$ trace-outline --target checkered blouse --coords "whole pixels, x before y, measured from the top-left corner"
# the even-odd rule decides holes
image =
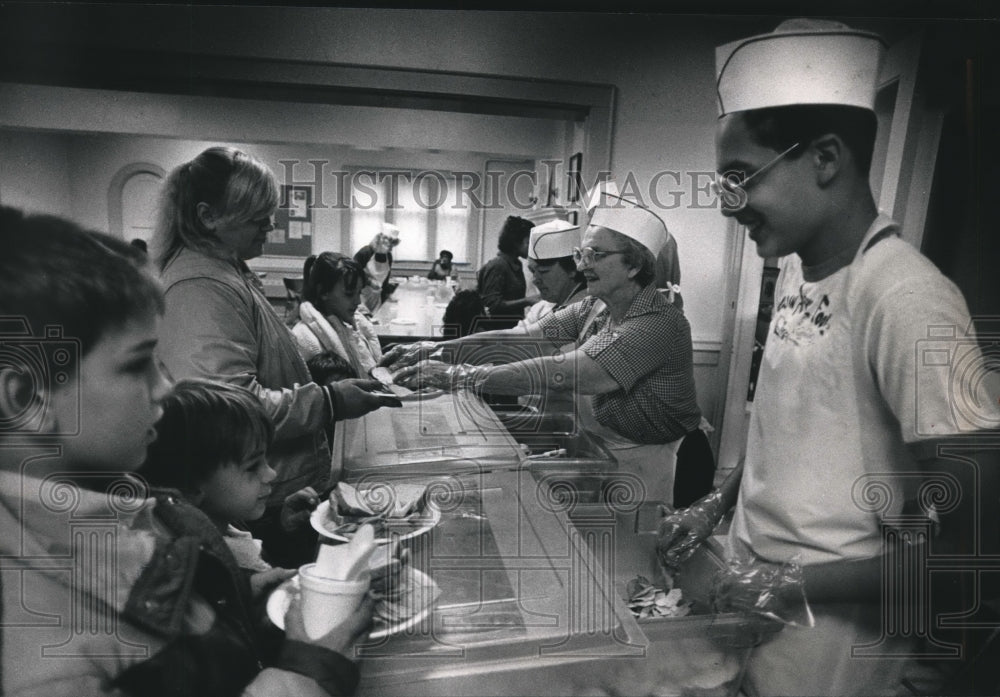
[[[589,315],[598,299],[591,297],[542,318],[538,324],[546,335],[555,339],[575,340],[577,346],[607,371],[619,385],[619,389],[591,397],[596,419],[629,440],[644,444],[671,442],[694,430],[699,425],[701,416],[697,401],[693,375],[692,344],[689,324],[683,314],[650,285],[635,295],[622,323],[610,329],[610,313],[606,308],[600,311],[592,323],[585,327]]]

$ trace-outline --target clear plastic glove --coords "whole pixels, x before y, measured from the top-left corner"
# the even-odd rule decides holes
[[[815,621],[805,595],[804,580],[801,566],[793,562],[779,563],[768,562],[748,554],[729,561],[725,569],[720,570],[713,581],[712,604],[716,612],[746,612],[756,614],[791,626],[814,627]]]
[[[306,487],[285,497],[280,514],[280,522],[282,529],[288,532],[294,531],[308,521],[313,510],[319,505],[320,499],[316,491],[311,487]]]
[[[676,569],[691,556],[702,543],[709,538],[724,514],[721,490],[715,490],[685,509],[670,512],[660,521],[658,531],[657,554],[662,564],[668,569]]]
[[[464,387],[474,387],[475,380],[479,366],[473,366],[465,364],[453,365],[431,360],[424,360],[412,366],[405,368],[393,374],[394,383],[416,390],[423,388],[436,388],[453,392]]]
[[[349,656],[351,647],[371,629],[376,600],[370,594],[366,594],[360,606],[349,616],[323,636],[314,640],[309,638],[305,630],[302,611],[301,593],[294,593],[285,616],[285,633],[287,639],[317,645],[345,656]]]
[[[401,344],[394,347],[384,354],[378,365],[388,368],[393,371],[413,365],[428,357],[439,348],[438,342],[430,341],[422,341],[409,344]]]
[[[382,392],[384,386],[376,379],[358,379],[352,378],[329,383],[328,387],[334,404],[334,420],[339,421],[356,418],[382,407],[400,407],[403,405],[396,396]]]

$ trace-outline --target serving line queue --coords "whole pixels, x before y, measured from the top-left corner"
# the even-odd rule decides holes
[[[296,341],[270,307],[244,261],[260,254],[278,201],[275,178],[261,162],[235,149],[211,148],[170,174],[154,253],[160,286],[136,249],[68,222],[2,209],[1,314],[24,317],[35,337],[54,324],[78,341],[72,380],[36,386],[29,365],[0,371],[4,445],[0,452],[0,515],[11,534],[3,539],[2,677],[4,694],[438,694],[661,694],[892,694],[949,684],[946,670],[915,660],[932,639],[885,626],[891,611],[926,613],[987,607],[988,584],[976,584],[944,609],[931,596],[890,608],[898,584],[927,569],[934,552],[960,559],[973,532],[983,554],[996,552],[995,496],[997,450],[983,439],[998,422],[995,391],[976,401],[986,409],[975,424],[953,408],[954,374],[921,370],[916,353],[930,326],[969,326],[968,310],[956,287],[895,235],[897,226],[874,210],[867,175],[877,122],[873,113],[882,40],[827,20],[794,20],[767,34],[721,47],[718,57],[718,190],[723,211],[746,226],[761,255],[784,256],[777,292],[790,300],[776,312],[764,357],[745,464],[716,492],[663,518],[679,446],[698,427],[688,323],[651,283],[667,229],[654,212],[606,187],[597,190],[588,226],[570,252],[590,294],[519,328],[395,348],[379,358],[375,346],[329,321],[352,328],[366,262],[329,258],[330,283],[317,283]],[[520,448],[527,437],[479,397],[536,395],[543,423],[569,404],[583,434],[614,458],[619,480],[633,483],[629,497],[605,490],[590,504],[575,497],[573,466],[546,461],[578,445],[569,435],[537,461]],[[312,381],[302,350],[326,343],[344,350],[343,363],[358,373],[375,363],[390,369],[391,380]],[[161,442],[160,464],[181,459],[192,475],[167,491],[148,491],[155,469],[139,470],[160,420],[179,434]],[[907,498],[912,484],[940,474],[960,483],[955,506]],[[353,563],[313,578],[317,535],[347,542]],[[344,453],[336,473],[326,432],[362,415],[358,455]],[[883,510],[859,509],[856,487],[868,483],[893,493]],[[941,530],[932,540],[882,537],[889,524]],[[734,504],[733,524],[724,545],[705,541]],[[107,523],[113,555],[79,528]],[[957,386],[962,395],[994,388],[984,380]],[[346,583],[355,590],[351,604],[331,600]],[[975,342],[965,343],[968,360],[983,362]],[[43,612],[68,617],[67,624],[39,620]],[[180,381],[172,396],[163,365]],[[858,644],[885,650],[860,657]]]

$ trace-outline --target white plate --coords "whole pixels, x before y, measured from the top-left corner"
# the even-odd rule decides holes
[[[406,318],[396,318],[391,320],[390,319],[390,324],[394,324],[404,326],[412,326],[417,324],[417,320]]]
[[[345,542],[349,541],[353,533],[345,535],[333,532],[326,527],[330,503],[328,499],[319,504],[310,517],[311,526],[320,534],[331,539]],[[399,540],[406,540],[423,534],[435,527],[441,519],[441,511],[435,506],[428,504],[424,512],[430,516],[424,525],[398,537]],[[375,539],[376,544],[386,544],[392,540],[388,537],[380,537]]]
[[[299,587],[299,578],[297,574],[283,583],[270,594],[266,606],[266,612],[272,623],[279,629],[284,630],[285,615],[290,605],[293,592],[297,592]],[[407,630],[417,625],[431,613],[433,606],[433,600],[417,613],[404,621],[396,623],[388,623],[377,615],[374,619],[374,628],[369,635],[369,640],[378,640]],[[427,577],[419,569],[411,569],[412,573],[422,579]]]
[[[418,401],[432,399],[445,394],[444,390],[437,388],[428,388],[430,389],[415,391],[407,395],[397,396],[397,397],[401,402]]]

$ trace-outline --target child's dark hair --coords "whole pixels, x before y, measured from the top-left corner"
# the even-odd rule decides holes
[[[363,267],[358,264],[352,257],[343,254],[332,252],[324,252],[317,256],[308,258],[304,266],[304,279],[303,298],[311,303],[316,304],[321,296],[329,292],[342,278],[345,288],[352,291],[367,284],[367,275]]]
[[[157,438],[149,447],[146,461],[139,472],[152,486],[172,488],[188,494],[192,493],[217,470],[224,465],[244,462],[270,446],[274,436],[274,428],[258,398],[245,389],[229,384],[200,379],[186,379],[178,382],[171,393],[162,403],[164,413],[157,425]]]
[[[310,358],[306,361],[307,367],[314,382],[320,385],[325,385],[332,381],[359,377],[351,365],[341,356],[331,351],[326,351]]]
[[[533,224],[526,219],[515,216],[508,216],[505,221],[499,234],[498,247],[499,251],[516,256],[522,243],[530,234]]]
[[[816,138],[828,133],[837,133],[851,151],[860,173],[867,175],[871,167],[877,131],[877,118],[873,112],[864,108],[839,105],[816,105],[808,104],[765,108],[743,112],[743,118],[755,141],[760,145],[781,152],[789,148],[796,143],[806,146]],[[788,159],[795,159],[805,152],[806,147],[799,147],[787,155]]]
[[[484,320],[486,316],[486,310],[481,297],[476,291],[467,289],[458,291],[449,303],[444,313],[443,322],[447,337],[463,337],[472,333],[478,321]]]
[[[132,320],[164,312],[163,290],[148,268],[145,257],[140,250],[124,241],[102,233],[87,231],[66,219],[45,215],[25,215],[17,209],[0,206],[0,317],[24,319],[31,336],[42,337],[46,327],[56,327],[63,337],[80,341],[81,356],[86,355],[109,330],[119,329]]]

